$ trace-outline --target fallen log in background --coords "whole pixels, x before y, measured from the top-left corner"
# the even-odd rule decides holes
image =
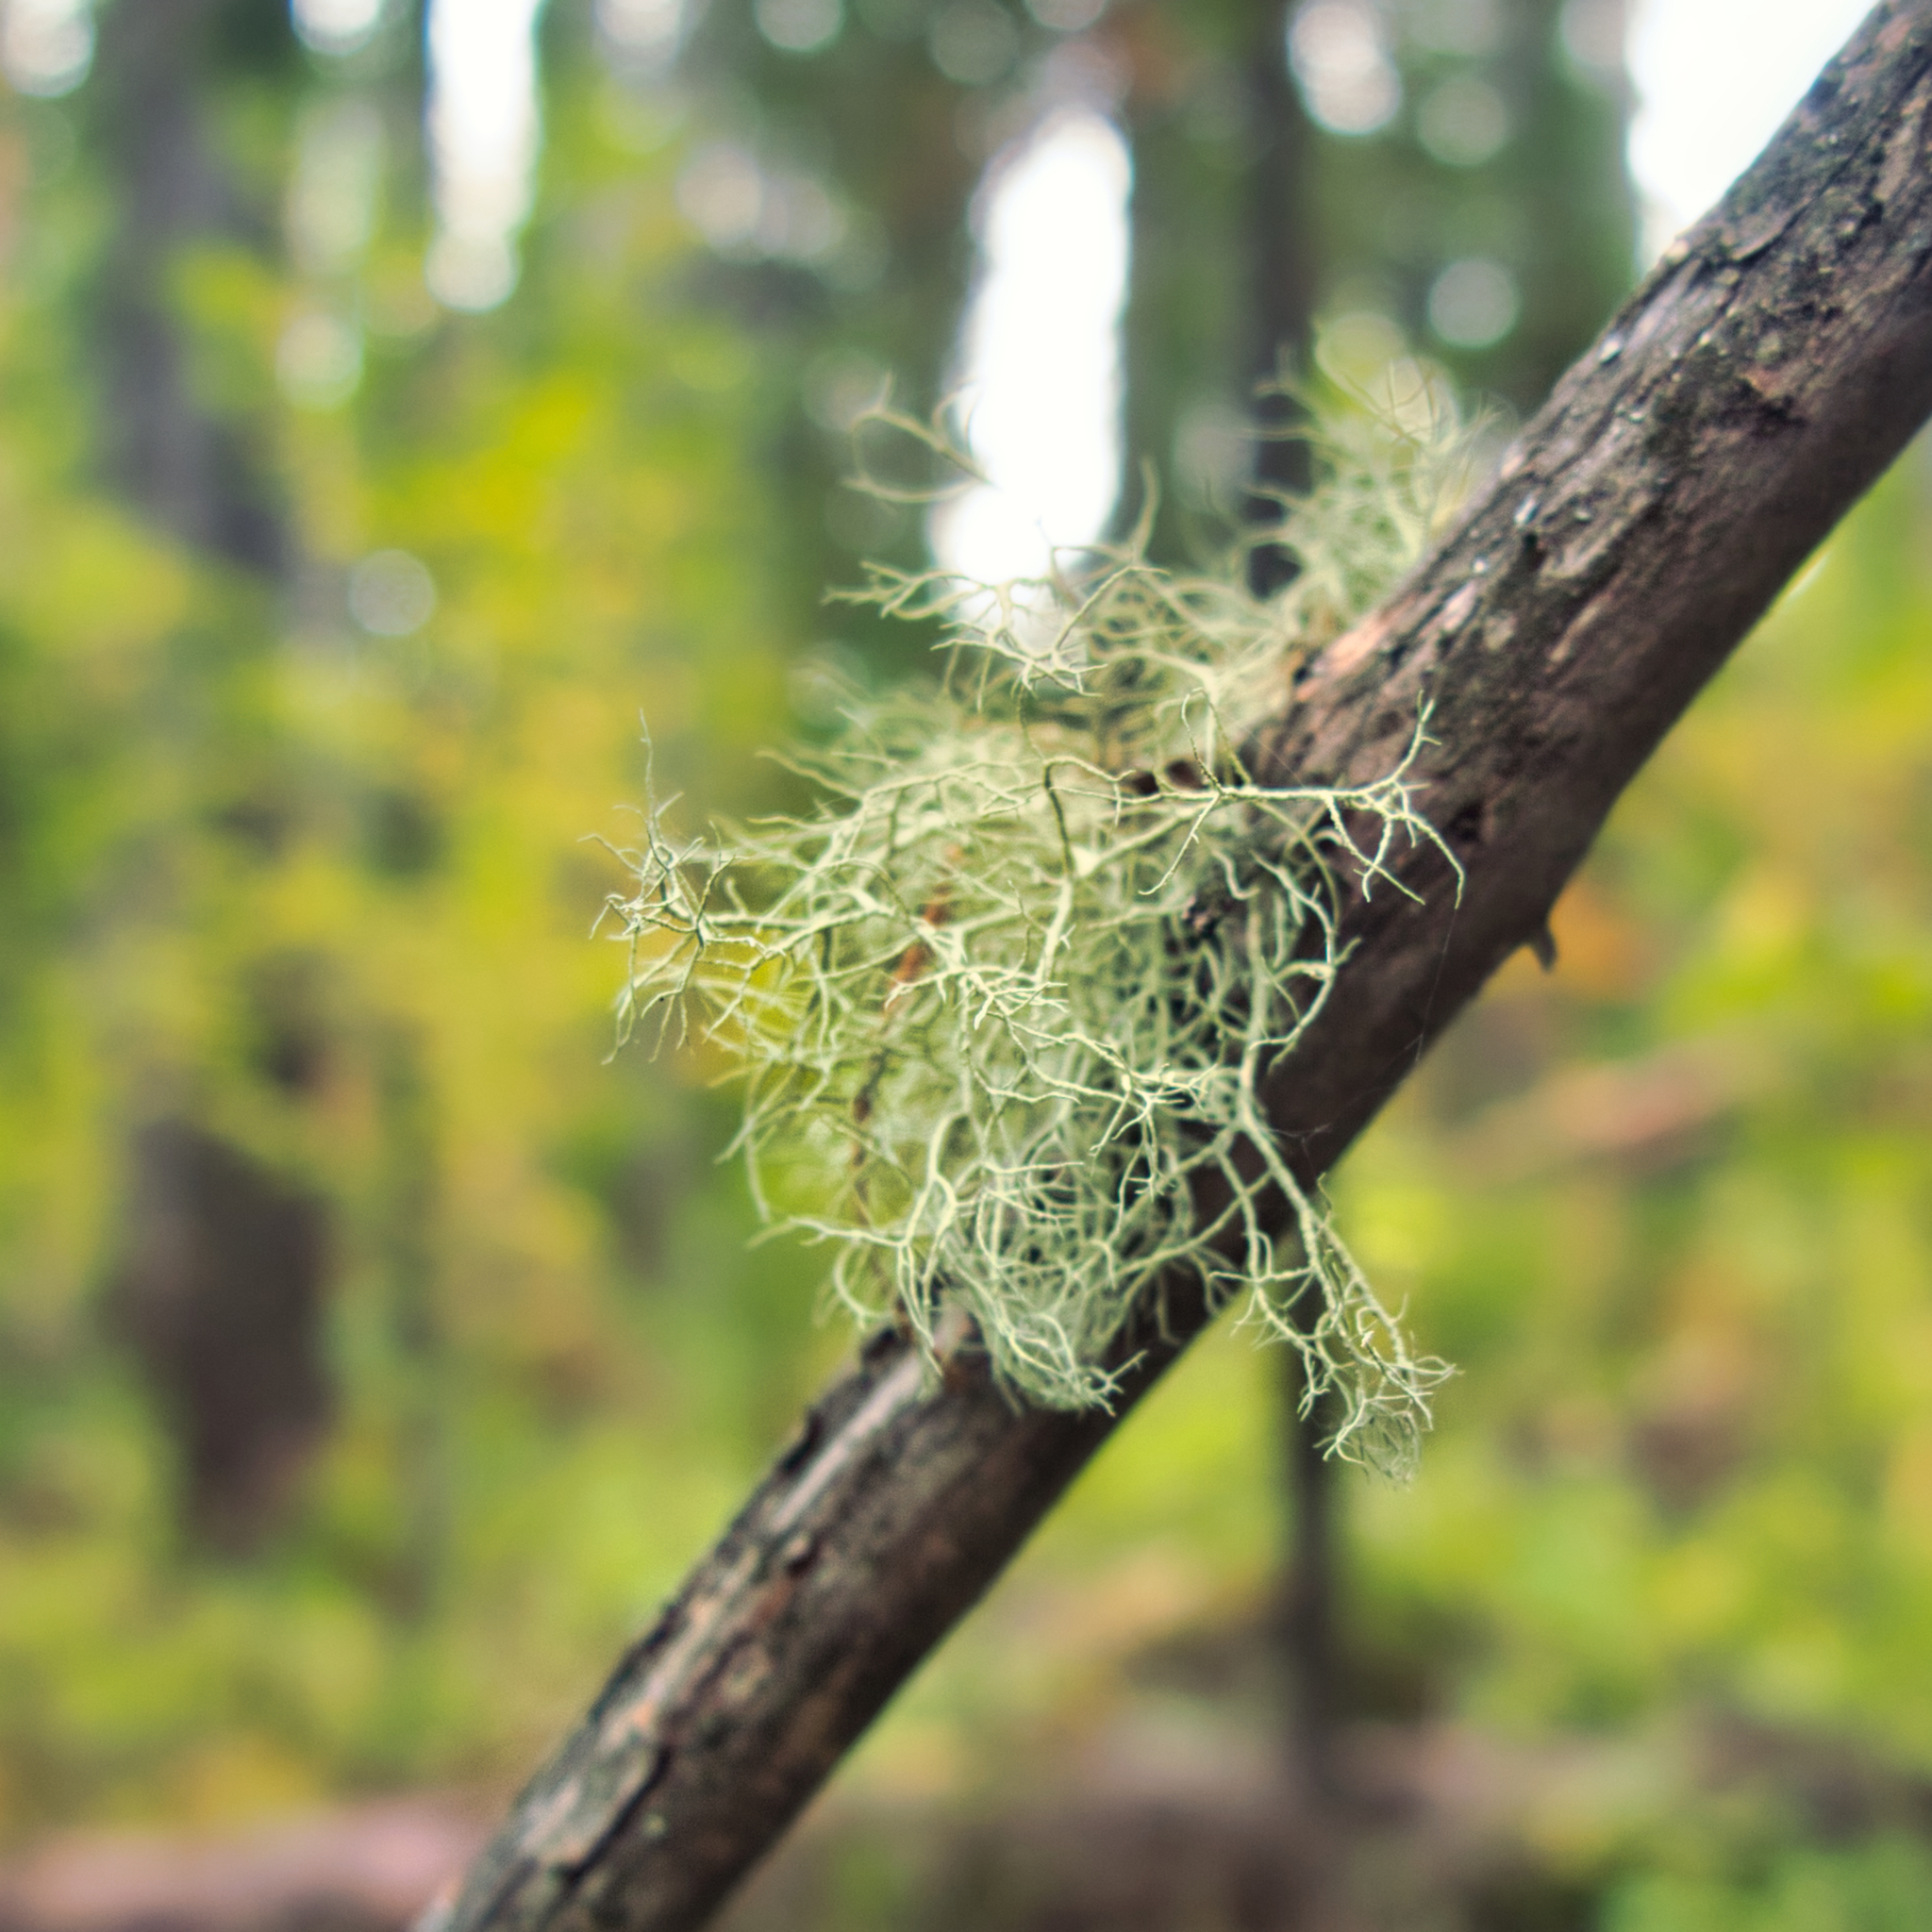
[[[1377,778],[1396,765],[1426,701],[1433,741],[1414,769],[1424,808],[1464,865],[1459,901],[1441,856],[1420,847],[1395,867],[1417,898],[1384,891],[1348,909],[1349,959],[1319,1021],[1275,1080],[1271,1118],[1301,1174],[1311,1183],[1331,1165],[1500,961],[1543,931],[1549,908],[1624,785],[1789,578],[1932,409],[1932,0],[1885,0],[1720,207],[1677,244],[1557,388],[1457,528],[1375,614],[1301,670],[1262,748],[1270,776],[1309,785]],[[902,1681],[989,1585],[1113,1427],[1210,1316],[1198,1292],[1179,1286],[1120,1343],[1121,1359],[1139,1355],[1116,1413],[1014,1412],[963,1346],[934,1387],[904,1342],[883,1334],[819,1403],[717,1546],[706,1556],[425,1928],[614,1927],[664,1932],[697,1926],[783,1829]]]
[[[1179,1747],[1169,1724],[1123,1712],[1097,1736],[1032,1760],[995,1792],[895,1794],[849,1789],[801,1825],[719,1916],[728,1932],[841,1932],[839,1876],[856,1851],[890,1845],[900,1924],[1024,1932],[1197,1932],[1201,1925],[1305,1924],[1310,1875],[1334,1843],[1338,1822],[1295,1780],[1284,1757],[1237,1719],[1210,1724]],[[1576,1899],[1615,1876],[1635,1824],[1662,1832],[1688,1808],[1717,1806],[1789,1822],[1843,1850],[1932,1829],[1932,1781],[1842,1740],[1705,1712],[1674,1727],[1631,1734],[1588,1730],[1524,1740],[1443,1722],[1351,1724],[1336,1739],[1350,1807],[1343,1822],[1351,1867],[1372,1871],[1381,1924],[1437,1923],[1448,1908],[1491,1924],[1498,1898],[1516,1909],[1504,1923],[1574,1923]],[[488,1828],[478,1791],[423,1792],[214,1832],[66,1832],[24,1856],[0,1858],[0,1932],[404,1932],[451,1862],[480,1846]],[[1231,1657],[1271,1646],[1265,1617],[1193,1626],[1190,1639]]]
[[[453,1861],[474,1854],[487,1834],[487,1814],[477,1793],[425,1792],[218,1832],[65,1832],[24,1856],[0,1861],[0,1932],[386,1932],[408,1924]]]

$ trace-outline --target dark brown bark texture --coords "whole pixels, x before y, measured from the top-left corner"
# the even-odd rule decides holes
[[[1381,889],[1347,912],[1353,953],[1315,1029],[1280,1071],[1272,1098],[1276,1126],[1310,1180],[1334,1162],[1449,1020],[1506,957],[1544,931],[1548,909],[1624,786],[1783,585],[1932,409],[1932,0],[1882,3],[1721,206],[1673,249],[1531,422],[1457,528],[1375,614],[1297,673],[1264,752],[1273,772],[1307,782],[1382,776],[1395,765],[1427,707],[1422,804],[1465,868],[1459,896],[1441,857],[1419,846],[1397,868],[1416,898]],[[1141,1357],[1115,1415],[1015,1411],[959,1344],[937,1382],[888,1334],[822,1399],[721,1541],[697,1567],[425,1928],[620,1927],[653,1932],[697,1926],[797,1812],[889,1696],[988,1586],[1124,1413],[1209,1316],[1198,1292],[1177,1285],[1121,1345]]]

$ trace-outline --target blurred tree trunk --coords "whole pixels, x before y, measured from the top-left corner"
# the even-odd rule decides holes
[[[1383,140],[1375,157],[1392,209],[1439,209],[1436,232],[1414,234],[1333,172],[1349,143],[1322,141],[1291,74],[1287,35],[1299,0],[1260,0],[1247,73],[1266,134],[1252,163],[1247,252],[1255,325],[1250,363],[1258,435],[1249,522],[1262,527],[1312,482],[1311,447],[1291,433],[1299,405],[1272,385],[1312,375],[1315,310],[1323,291],[1352,275],[1372,286],[1384,278],[1402,293],[1403,319],[1417,341],[1430,341],[1426,284],[1448,250],[1492,248],[1508,258],[1522,282],[1523,316],[1474,361],[1435,341],[1486,388],[1526,406],[1541,396],[1625,291],[1633,244],[1631,202],[1623,155],[1627,90],[1622,83],[1623,1],[1510,0],[1496,12],[1492,42],[1416,47],[1391,35],[1406,91],[1424,118],[1441,89],[1485,87],[1501,105],[1508,134],[1492,158],[1470,170],[1401,140]],[[1348,1660],[1338,1647],[1345,1574],[1339,1470],[1319,1447],[1329,1424],[1320,1396],[1308,1404],[1301,1364],[1291,1353],[1282,1359],[1282,1457],[1289,1512],[1278,1625],[1291,1715],[1291,1752],[1311,1794],[1336,1794],[1335,1726],[1346,1710]],[[1449,214],[1444,183],[1458,174],[1487,175],[1490,231],[1465,227]],[[1293,575],[1292,558],[1263,542],[1250,554],[1250,583],[1264,595]]]
[[[390,1274],[391,1341],[404,1372],[399,1449],[399,1481],[404,1496],[405,1532],[392,1591],[392,1607],[407,1624],[423,1625],[435,1607],[448,1537],[449,1505],[446,1453],[439,1392],[443,1348],[436,1304],[436,1257],[434,1243],[439,1181],[436,1121],[422,1040],[412,1032],[397,1027],[379,1049],[378,1083],[384,1150],[384,1179],[377,1237]]]
[[[98,121],[118,221],[92,313],[100,373],[103,461],[115,485],[150,523],[200,558],[253,577],[258,593],[279,591],[291,566],[291,543],[266,471],[233,423],[198,395],[176,278],[196,247],[266,244],[219,156],[213,116],[224,33],[288,38],[287,20],[257,0],[128,0],[102,11],[91,107]],[[285,1514],[303,1466],[324,1436],[332,1411],[322,1329],[332,1238],[324,1200],[181,1108],[166,1107],[133,1137],[133,1200],[114,1305],[180,1449],[185,1523],[197,1539],[232,1552],[249,1548]],[[318,1051],[308,1022],[277,987],[231,988],[229,996],[253,1006],[263,1036],[258,1056],[269,1085],[296,1096],[315,1079]],[[273,814],[243,811],[234,821],[271,860],[282,836]],[[181,689],[181,714],[203,717],[217,708],[215,692]],[[175,677],[204,687],[223,674],[212,665],[181,666]],[[207,761],[206,744],[185,755]],[[180,729],[164,715],[156,729]]]
[[[1301,409],[1275,386],[1283,376],[1305,380],[1310,368],[1320,269],[1317,254],[1314,168],[1316,133],[1290,75],[1285,51],[1291,6],[1285,0],[1259,0],[1245,66],[1259,130],[1249,187],[1248,231],[1251,331],[1247,360],[1257,430],[1249,521],[1264,526],[1279,518],[1282,498],[1305,494],[1313,480],[1310,445],[1292,431]],[[1277,546],[1263,543],[1250,555],[1250,580],[1257,592],[1264,595],[1291,580],[1294,560]]]
[[[1409,771],[1461,872],[1425,846],[1392,860],[1399,890],[1351,898],[1341,922],[1349,959],[1318,1020],[1267,1093],[1271,1121],[1305,1185],[1315,1186],[1492,971],[1535,935],[1624,787],[1789,578],[1932,409],[1932,181],[1922,162],[1932,105],[1932,0],[1883,0],[1757,163],[1675,248],[1562,381],[1459,525],[1378,610],[1301,669],[1285,711],[1255,747],[1260,770],[1295,783],[1363,782],[1394,767],[1426,706],[1430,731]],[[1110,1352],[1123,1375],[1119,1415],[1013,1410],[963,1331],[946,1348],[940,1378],[889,1331],[823,1399],[737,1519],[525,1792],[462,1887],[425,1923],[441,1928],[603,1926],[677,1932],[698,1925],[795,1814],[892,1692],[994,1578],[1066,1486],[1212,1313],[1196,1288],[1175,1282]]]
[[[1307,439],[1293,433],[1303,408],[1280,382],[1306,379],[1310,370],[1319,274],[1315,240],[1314,129],[1291,77],[1285,51],[1292,0],[1259,0],[1247,63],[1249,86],[1262,134],[1250,182],[1248,258],[1253,338],[1248,355],[1257,432],[1248,520],[1263,530],[1280,518],[1283,499],[1306,494],[1313,480],[1312,452]],[[1288,1754],[1309,1803],[1321,1803],[1337,1790],[1334,1736],[1340,1706],[1341,1665],[1336,1644],[1341,1562],[1337,1467],[1321,1448],[1328,1407],[1308,1385],[1302,1357],[1283,1349],[1279,1379],[1281,1474],[1287,1509],[1284,1564],[1275,1608],[1286,1704]],[[1292,580],[1298,567],[1289,551],[1259,541],[1249,554],[1249,584],[1257,594],[1268,595]]]
[[[326,1429],[334,1407],[321,1346],[324,1291],[329,1271],[329,1219],[318,1199],[288,1186],[227,1143],[177,1118],[150,1124],[134,1140],[135,1198],[129,1224],[131,1253],[112,1296],[117,1322],[141,1358],[182,1454],[187,1525],[197,1541],[220,1550],[243,1551],[282,1514],[303,1468]]]
[[[198,242],[249,238],[233,187],[216,160],[207,114],[210,40],[220,14],[241,0],[142,0],[103,10],[93,90],[121,221],[97,306],[108,466],[118,486],[155,524],[192,550],[273,578],[286,567],[289,539],[271,505],[267,480],[234,431],[196,400],[171,286],[181,254]]]

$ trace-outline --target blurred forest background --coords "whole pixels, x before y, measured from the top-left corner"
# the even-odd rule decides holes
[[[1252,392],[1277,352],[1370,390],[1424,357],[1507,425],[1594,333],[1636,274],[1620,0],[710,0],[459,2],[394,0],[9,0],[0,118],[0,1858],[80,1827],[198,1832],[413,1790],[505,1794],[720,1526],[850,1338],[814,1324],[816,1257],[764,1245],[724,1145],[734,1106],[702,1056],[609,1055],[622,953],[590,937],[647,777],[705,811],[756,812],[790,795],[759,749],[825,726],[827,668],[865,683],[919,670],[932,638],[823,600],[873,557],[917,563],[928,539],[914,514],[846,490],[854,416],[881,391],[924,413],[957,377],[980,182],[1058,114],[1100,117],[1131,156],[1124,442],[1162,475],[1157,549],[1186,562],[1224,535],[1253,487]],[[805,1834],[741,1907],[746,1925],[1244,1926],[1236,1876],[1299,1841],[1268,1805],[1297,1726],[1282,1566],[1329,1557],[1337,1676],[1323,1759],[1369,1821],[1339,1880],[1375,1924],[1622,1932],[1849,1932],[1932,1924],[1932,479],[1922,441],[1844,527],[1635,787],[1555,919],[1556,971],[1518,958],[1337,1177],[1343,1228],[1426,1345],[1459,1364],[1413,1488],[1310,1476],[1285,1418],[1282,1357],[1215,1333],[1123,1432],[987,1605],[878,1725]],[[507,175],[460,198],[426,49],[486,20],[532,59],[541,116]],[[1334,1517],[1328,1544],[1294,1532],[1294,1491]],[[1257,482],[1293,483],[1298,445],[1271,442]]]

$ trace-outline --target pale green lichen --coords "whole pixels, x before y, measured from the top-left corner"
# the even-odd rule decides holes
[[[1004,587],[877,572],[872,592],[890,608],[945,622],[950,657],[944,682],[853,707],[835,742],[791,758],[820,800],[810,816],[768,820],[717,840],[677,841],[656,807],[647,814],[634,895],[614,903],[631,949],[624,1024],[697,1032],[726,1048],[747,1079],[741,1147],[754,1179],[774,1155],[808,1166],[823,1206],[784,1222],[837,1247],[831,1291],[864,1321],[893,1314],[930,1354],[942,1309],[971,1314],[999,1381],[1026,1401],[1066,1408],[1108,1402],[1121,1371],[1108,1357],[1135,1304],[1184,1273],[1304,1355],[1309,1401],[1329,1391],[1332,1450],[1394,1471],[1409,1468],[1443,1364],[1414,1354],[1267,1128],[1259,1092],[1319,1014],[1344,959],[1335,929],[1342,874],[1373,892],[1399,843],[1436,840],[1407,783],[1413,753],[1374,783],[1338,790],[1266,783],[1243,756],[1251,729],[1282,705],[1288,669],[1367,608],[1423,548],[1453,500],[1459,444],[1432,407],[1418,431],[1389,411],[1325,425],[1324,483],[1274,533],[1302,564],[1289,589],[1263,602],[1244,590],[1238,558],[1223,576],[1177,578],[1144,562],[1138,542],[1084,558],[1079,578]]]

